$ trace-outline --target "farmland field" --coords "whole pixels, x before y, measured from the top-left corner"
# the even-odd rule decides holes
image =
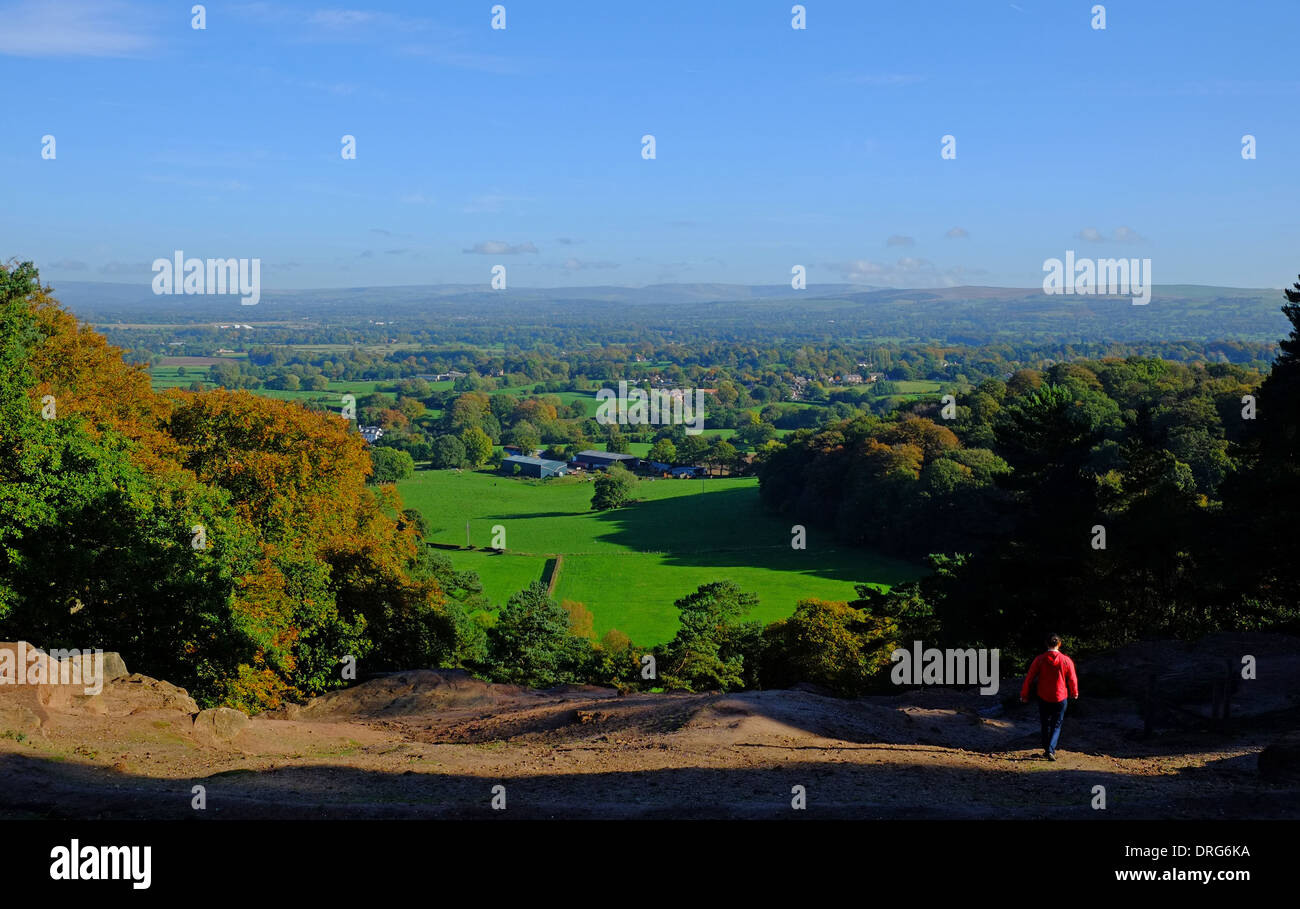
[[[326,391],[312,391],[306,390],[288,391],[263,388],[253,389],[252,394],[284,400],[315,401],[325,404],[337,410],[341,408],[341,394],[350,393],[358,397],[380,390],[391,390],[394,383],[387,381],[337,381],[331,380]],[[195,381],[201,381],[208,390],[213,387],[207,367],[201,366],[178,367],[174,366],[155,366],[150,369],[151,386],[156,391],[174,387],[187,388]],[[183,375],[178,372],[179,367],[186,369]]]
[[[429,519],[431,541],[464,545],[467,520],[473,547],[490,546],[494,524],[506,528],[506,555],[477,551],[447,552],[457,570],[478,570],[488,596],[498,603],[531,580],[540,579],[548,557],[563,555],[555,597],[582,601],[593,612],[598,635],[614,627],[647,646],[673,637],[678,622],[674,601],[710,581],[732,580],[761,600],[749,617],[766,623],[790,614],[799,598],[853,599],[855,583],[893,584],[919,576],[915,565],[872,553],[820,544],[818,530],[810,529],[807,550],[792,550],[790,525],[761,510],[756,478],[641,481],[637,504],[609,512],[590,511],[592,484],[589,479],[523,480],[488,473],[422,470],[413,478],[397,484],[406,506],[418,509]]]

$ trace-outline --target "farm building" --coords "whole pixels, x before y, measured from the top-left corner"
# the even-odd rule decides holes
[[[589,470],[600,469],[606,469],[616,463],[621,463],[624,467],[631,469],[635,467],[638,460],[634,455],[590,450],[580,451],[572,460],[574,466]]]
[[[372,444],[380,439],[384,434],[384,429],[378,426],[361,426],[358,431],[366,442]]]
[[[517,466],[520,475],[537,478],[544,478],[556,476],[562,476],[568,473],[569,467],[564,461],[550,460],[518,455],[506,457],[502,461],[501,470],[508,475],[514,474]]]
[[[525,450],[519,446],[513,445],[502,445],[503,453],[507,456],[516,456],[536,458],[540,457],[542,450],[538,449]]]
[[[679,479],[684,478],[694,478],[702,475],[703,468],[698,466],[682,466],[673,468],[671,472],[672,476]]]

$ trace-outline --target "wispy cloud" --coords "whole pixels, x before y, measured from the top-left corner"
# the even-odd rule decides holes
[[[914,245],[914,238],[902,235],[891,235],[886,242],[886,246],[891,247],[909,247]]]
[[[465,213],[500,213],[508,203],[524,201],[522,197],[515,196],[499,192],[490,192],[478,196],[468,202],[461,210]]]
[[[883,263],[861,259],[827,263],[825,267],[837,273],[847,282],[890,287],[949,287],[967,283],[971,278],[986,274],[984,269],[956,266],[941,268],[928,260],[912,257],[903,257],[892,263]]]
[[[127,57],[141,55],[156,43],[144,26],[147,16],[140,11],[116,2],[87,2],[83,0],[26,0],[0,7],[0,54],[27,57]]]
[[[152,266],[150,262],[127,263],[116,261],[111,261],[98,268],[99,274],[115,276],[125,275],[138,276],[151,274]]]
[[[464,253],[489,255],[511,255],[540,252],[532,242],[513,245],[498,241],[477,242],[473,247],[463,250]]]
[[[387,53],[423,58],[437,65],[504,74],[518,73],[522,67],[519,58],[481,52],[474,48],[489,38],[476,31],[448,26],[428,18],[404,15],[383,11],[336,8],[317,9],[305,15],[294,9],[257,2],[238,5],[231,11],[261,24],[274,26],[279,32],[300,43],[366,44],[384,48]]]
[[[1109,238],[1101,231],[1094,227],[1087,227],[1080,231],[1077,238],[1086,242],[1095,243],[1115,242],[1120,243],[1140,243],[1145,242],[1145,238],[1132,228],[1126,226],[1122,226],[1115,229],[1114,233]]]
[[[925,77],[920,75],[899,73],[888,73],[884,74],[860,74],[847,77],[847,81],[857,84],[879,87],[897,87],[915,84],[924,81]]]
[[[607,261],[597,261],[581,260],[571,257],[564,262],[562,267],[567,270],[573,271],[593,269],[614,269],[619,267],[619,263]]]
[[[963,228],[959,227],[954,227],[945,233],[947,239],[965,239],[969,237],[969,232]]]

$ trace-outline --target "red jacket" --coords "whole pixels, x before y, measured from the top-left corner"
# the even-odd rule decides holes
[[[1050,650],[1034,658],[1022,687],[1021,698],[1027,700],[1033,683],[1037,679],[1036,693],[1041,700],[1058,703],[1067,697],[1078,698],[1078,681],[1074,663],[1071,658],[1055,650]]]

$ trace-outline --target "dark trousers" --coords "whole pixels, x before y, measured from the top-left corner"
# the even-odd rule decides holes
[[[1054,754],[1057,748],[1064,717],[1068,703],[1068,698],[1056,703],[1039,699],[1039,708],[1043,747],[1046,754]]]

